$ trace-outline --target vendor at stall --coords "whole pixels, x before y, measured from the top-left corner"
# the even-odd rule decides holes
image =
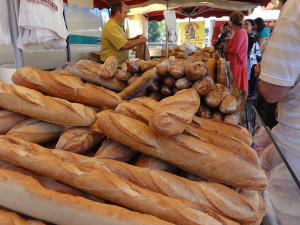
[[[122,25],[127,15],[127,5],[122,2],[117,2],[112,4],[111,9],[111,17],[108,22],[104,26],[101,38],[101,61],[105,61],[108,57],[113,55],[116,56],[119,61],[119,67],[128,58],[129,50],[140,44],[145,44],[148,39],[140,35],[132,39],[127,39]]]

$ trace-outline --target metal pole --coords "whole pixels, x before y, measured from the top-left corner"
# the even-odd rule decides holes
[[[16,69],[19,69],[23,67],[24,65],[23,55],[22,50],[17,48],[18,29],[17,19],[16,14],[15,8],[15,4],[14,0],[7,0],[8,8],[9,19],[10,29],[13,47],[14,47],[14,56]]]
[[[166,57],[168,57],[168,35],[169,37],[168,33],[167,24],[166,27]],[[169,10],[169,0],[167,0],[167,10]]]

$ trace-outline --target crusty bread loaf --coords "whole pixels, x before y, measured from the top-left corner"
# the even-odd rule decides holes
[[[173,96],[164,99],[159,102],[149,121],[149,124],[152,130],[157,134],[164,136],[169,136],[178,134],[182,133],[191,121],[198,109],[200,104],[200,100],[199,96],[195,90],[193,88],[189,89],[182,90],[178,92]]]
[[[71,101],[76,102],[103,107],[115,108],[121,101],[120,96],[116,93],[105,88],[96,85],[90,84],[84,84],[79,77],[72,76],[56,75],[46,71],[42,71],[34,67],[23,67],[15,72],[12,77],[12,81],[17,85],[23,86],[29,88],[45,93],[52,96],[57,97],[63,98]]]
[[[152,156],[166,161],[189,172],[224,183],[239,187],[243,187],[251,189],[265,189],[267,186],[267,179],[265,173],[260,168],[229,149],[209,143],[204,142],[197,138],[189,135],[181,134],[169,137],[165,137],[160,135],[156,135],[147,125],[139,121],[123,115],[109,111],[102,111],[97,122],[98,127],[109,137],[120,142],[125,145],[133,149]]]
[[[203,76],[207,74],[208,70],[208,69],[205,63],[201,61],[199,62],[195,62],[186,66],[185,71],[185,73],[188,79],[194,81],[199,79]]]
[[[191,88],[192,87],[192,83],[187,77],[183,77],[179,79],[175,82],[175,88],[179,89],[179,90]]]
[[[23,114],[38,119],[50,122],[68,125],[79,126],[88,126],[93,125],[96,119],[96,115],[93,110],[80,104],[75,103],[71,103],[66,100],[43,95],[39,92],[25,87],[10,85],[0,82],[0,106],[9,110]]]
[[[140,187],[130,182],[126,179],[113,175],[108,172],[98,170],[84,166],[89,161],[76,163],[72,162],[68,156],[64,154],[62,150],[56,150],[46,149],[38,145],[27,143],[19,139],[2,136],[0,139],[0,158],[31,170],[48,176],[90,193],[131,209],[144,213],[153,215],[168,221],[178,224],[201,224],[205,223],[218,224],[228,224],[220,216],[204,206],[185,200],[174,199]],[[0,193],[4,193],[1,189],[2,182],[0,182]],[[73,207],[78,204],[72,202]],[[59,206],[58,210],[64,211]],[[5,203],[10,204],[10,200]]]
[[[83,225],[81,224],[90,225],[101,224],[105,225],[122,224],[134,224],[138,225],[145,224],[170,224],[152,216],[144,215],[134,212],[128,210],[117,206],[104,204],[94,202],[81,197],[75,197],[67,194],[63,194],[43,188],[38,182],[31,177],[20,173],[1,169],[0,172],[0,204],[8,208],[24,214],[56,224],[67,225]]]
[[[132,103],[137,104],[145,107],[152,110],[155,110],[158,104],[158,101],[155,100],[149,97],[140,97],[133,99],[129,102]]]
[[[173,57],[169,57],[171,58],[168,58],[164,60],[156,66],[158,74],[162,76],[167,76],[169,74],[168,69],[169,67],[175,63],[175,59]]]
[[[228,81],[226,71],[227,71],[227,67],[226,60],[224,58],[220,58],[218,59],[217,74],[217,83],[224,85],[226,87],[228,86],[227,81],[227,79]]]
[[[145,168],[149,168],[164,171],[171,172],[171,173],[176,171],[177,168],[170,164],[166,162],[148,155],[142,154],[139,158],[135,164],[135,166]]]
[[[235,97],[231,95],[225,95],[223,98],[219,108],[219,111],[224,114],[232,113],[236,111],[237,109],[237,102]]]
[[[239,112],[233,112],[235,113],[228,114],[224,116],[224,122],[231,123],[231,124],[238,125],[240,122],[240,116]]]
[[[125,100],[130,100],[134,98],[139,96],[139,94],[145,90],[149,85],[151,83],[154,81],[157,72],[156,68],[152,68],[144,73],[131,84],[121,92],[119,94],[120,97]]]
[[[16,124],[22,121],[27,119],[28,117],[24,115],[7,110],[3,110],[5,109],[1,110],[0,111],[0,134],[5,134],[11,130]]]
[[[168,68],[168,72],[173,76],[176,78],[180,78],[180,77],[184,76],[185,72],[185,69],[188,65],[193,64],[188,60],[179,60],[175,62],[176,63],[172,65]]]
[[[204,97],[204,101],[206,105],[212,108],[218,108],[223,98],[223,93],[215,90],[214,90],[210,92]]]
[[[210,58],[206,63],[208,71],[210,76],[214,82],[215,84],[216,82],[216,74],[217,62],[214,58]]]
[[[25,120],[15,125],[7,134],[7,135],[19,138],[27,141],[33,143],[39,144],[48,143],[57,140],[67,127],[63,125],[50,123],[43,121],[31,118],[26,120]]]
[[[220,124],[225,128],[230,129],[230,132],[226,133],[226,129],[223,131],[216,128],[212,129],[216,124],[214,120],[208,120],[206,125],[207,129],[201,126],[201,120],[194,116],[193,122],[188,125],[185,132],[198,138],[202,141],[214,144],[219,146],[224,147],[233,152],[239,155],[259,168],[260,164],[256,152],[250,147],[241,140],[236,137],[238,133],[234,134],[233,130],[242,130],[245,129],[238,126],[231,127],[226,124]],[[116,108],[115,112],[122,114],[143,122],[147,125],[152,113],[156,106],[152,108],[147,108],[143,105],[140,105],[138,101],[133,101],[129,102],[130,103],[123,102]],[[210,121],[212,125],[210,128],[208,125]],[[231,131],[234,136],[229,136]],[[147,97],[142,100],[147,100]],[[243,134],[243,132],[240,133]]]
[[[203,118],[198,117],[194,117],[192,121],[196,123],[202,128],[207,130],[220,132],[227,135],[231,136],[242,141],[247,145],[251,145],[253,141],[252,137],[249,131],[245,128],[241,126],[222,122],[221,121],[211,120]]]
[[[137,58],[130,58],[126,60],[127,71],[131,73],[137,73],[141,72],[141,67],[145,62],[144,60]]]
[[[67,71],[76,76],[81,78],[82,79],[93,83],[98,84],[115,91],[121,91],[127,87],[127,83],[124,81],[120,80],[116,77],[115,76],[109,79],[104,79],[99,77],[98,74],[92,72],[86,69],[84,69],[74,66],[69,66],[65,69],[67,69]]]
[[[257,218],[257,209],[248,201],[241,196],[236,192],[220,184],[205,182],[193,182],[169,173],[157,170],[141,168],[127,164],[108,159],[104,159],[90,158],[76,154],[58,150],[51,150],[52,153],[59,156],[67,159],[72,162],[82,162],[87,167],[119,176],[121,176],[140,186],[171,197],[181,199],[186,199],[205,206],[227,217],[237,221],[255,221]],[[30,147],[31,145],[26,145]]]
[[[204,77],[197,81],[193,84],[193,87],[197,92],[200,96],[202,96],[206,95],[211,91],[215,89],[215,85],[211,77],[209,76],[204,76]]]
[[[104,141],[103,142],[101,146],[94,156],[94,157],[101,158],[106,158],[115,160],[123,162],[128,162],[136,153],[137,152],[120,143],[116,141],[114,141],[108,138]]]
[[[30,220],[24,219],[17,214],[17,213],[9,211],[2,209],[0,209],[0,217],[1,225],[44,225],[46,224],[42,222],[37,220]]]
[[[83,127],[72,127],[62,133],[55,147],[57,149],[63,149],[71,152],[78,153],[80,154],[88,151],[101,142],[105,137],[102,133],[99,133],[95,131],[91,128]]]
[[[88,70],[94,73],[98,74],[99,77],[103,79],[109,79],[113,77],[113,76],[117,71],[118,63],[118,59],[114,56],[109,56],[103,65],[93,61],[84,59],[76,63],[76,66],[80,67],[78,68],[83,68]]]

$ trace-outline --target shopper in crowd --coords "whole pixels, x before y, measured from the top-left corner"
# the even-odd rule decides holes
[[[116,56],[119,61],[119,65],[125,62],[128,57],[129,49],[131,49],[138,45],[143,44],[147,42],[146,38],[140,35],[132,39],[127,39],[122,25],[127,15],[127,7],[125,3],[121,2],[117,2],[112,4],[111,9],[111,17],[104,27],[101,37],[101,61],[105,61],[108,57],[113,55]]]
[[[264,46],[263,45],[266,41],[266,39],[269,35],[269,31],[266,27],[264,20],[260,17],[259,17],[254,20],[255,22],[255,29],[256,33],[255,38],[256,38],[258,42],[260,47]]]
[[[229,35],[230,30],[230,26],[228,21],[227,23],[224,23],[221,28],[221,33],[219,37],[217,42],[214,44],[214,48],[217,49],[221,48],[219,47],[224,47],[225,39],[226,37],[231,38],[230,33]]]
[[[259,90],[266,101],[271,103],[278,102],[278,123],[271,131],[272,135],[293,171],[299,182],[300,180],[300,90],[300,65],[299,61],[300,57],[300,0],[287,0],[283,7],[276,25],[273,31],[273,34],[264,54],[261,64],[261,71],[259,85]],[[273,169],[273,171],[270,175],[269,192],[276,214],[282,224],[294,225],[299,224],[300,218],[299,210],[300,208],[300,192],[285,166],[281,165]],[[291,178],[291,182],[287,182],[287,176]],[[282,0],[280,6],[285,2]]]
[[[246,101],[248,94],[248,72],[247,63],[248,41],[248,36],[243,26],[243,22],[244,16],[242,12],[233,12],[230,16],[230,25],[232,32],[233,36],[231,40],[227,44],[227,49],[225,49],[226,58],[230,63],[230,68],[234,77],[236,83],[241,92],[241,94]]]
[[[246,31],[248,35],[248,60],[247,64],[248,68],[249,91],[249,96],[254,96],[257,92],[257,79],[255,76],[255,72],[254,67],[261,59],[260,49],[258,43],[255,38],[253,34],[253,29],[254,31],[255,24],[254,20],[250,19],[248,19],[244,21],[244,26]]]

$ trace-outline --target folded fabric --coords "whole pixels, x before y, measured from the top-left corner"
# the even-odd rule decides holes
[[[66,39],[68,35],[63,16],[63,0],[27,0],[23,1],[20,1],[19,22],[18,21],[19,28],[18,47],[24,50],[28,48],[32,44],[39,44],[43,45],[46,49],[55,48],[53,49],[61,48],[66,46]]]
[[[8,45],[11,44],[11,35],[10,31],[9,22],[8,11],[7,0],[0,0],[1,7],[0,8],[0,44],[4,45]]]

